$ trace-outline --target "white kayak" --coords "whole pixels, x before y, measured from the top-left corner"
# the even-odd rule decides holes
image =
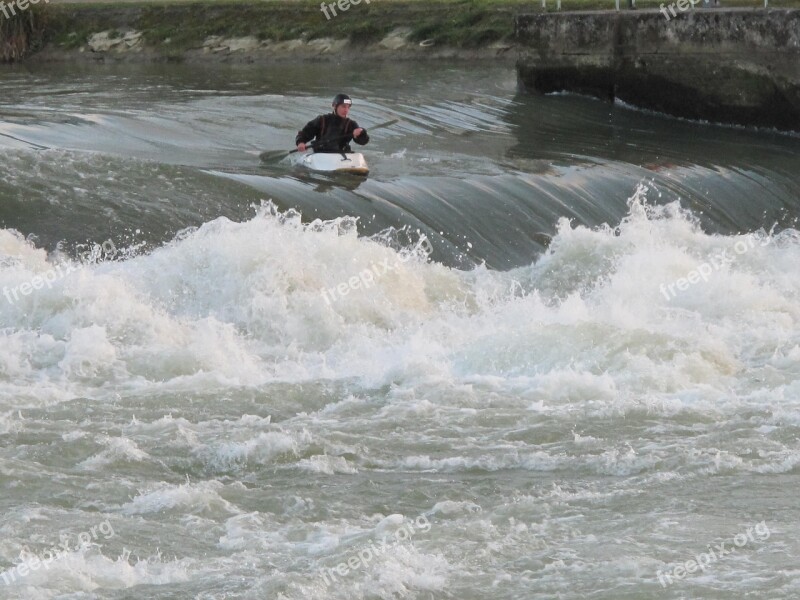
[[[305,167],[315,171],[347,173],[362,175],[368,174],[369,170],[367,163],[364,157],[361,153],[320,153],[308,152],[295,154],[294,162]]]

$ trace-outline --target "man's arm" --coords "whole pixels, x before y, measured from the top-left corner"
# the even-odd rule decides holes
[[[308,122],[303,129],[299,131],[294,142],[298,148],[302,145],[303,146],[302,150],[305,150],[305,144],[319,136],[321,131],[321,122],[322,116],[319,116]]]
[[[353,141],[360,145],[366,145],[369,141],[369,137],[365,128],[360,128],[356,122],[352,122],[354,127],[352,134],[353,134]]]

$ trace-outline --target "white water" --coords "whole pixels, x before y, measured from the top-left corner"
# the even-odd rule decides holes
[[[3,263],[0,286],[9,292],[0,304],[0,317],[6,328],[1,365],[7,390],[28,395],[34,407],[80,395],[88,397],[122,391],[153,392],[207,386],[256,386],[267,383],[357,379],[360,386],[483,383],[516,393],[536,390],[548,379],[575,375],[618,410],[647,391],[662,401],[678,402],[681,391],[703,385],[705,393],[752,393],[764,387],[751,371],[780,367],[786,383],[793,382],[784,362],[796,352],[800,258],[797,232],[789,229],[778,235],[715,236],[704,234],[676,204],[656,209],[633,200],[630,215],[616,228],[573,228],[564,220],[547,254],[530,267],[505,272],[452,270],[424,260],[423,253],[409,258],[376,241],[358,238],[350,218],[301,225],[298,214],[281,215],[269,206],[247,223],[234,223],[222,218],[182,234],[173,242],[149,254],[117,261],[59,267],[57,280],[27,295],[10,291],[57,267],[45,254],[8,230],[2,232]],[[366,270],[372,270],[370,289],[348,287],[345,296],[331,291]],[[674,283],[703,264],[712,272],[680,289]],[[722,251],[729,259],[725,265],[713,261]]]
[[[532,265],[507,272],[453,270],[358,236],[351,218],[301,224],[299,216],[264,206],[246,223],[217,219],[148,254],[82,267],[13,303],[0,297],[0,476],[9,513],[1,521],[0,560],[13,565],[23,545],[35,553],[58,543],[58,531],[76,535],[109,517],[116,534],[0,589],[6,598],[119,598],[114,591],[150,584],[138,597],[452,598],[653,597],[731,597],[749,586],[789,595],[799,582],[790,564],[798,531],[793,505],[800,414],[800,238],[795,231],[726,237],[706,234],[675,204],[653,209],[638,191],[622,224],[592,230],[562,221],[548,252]],[[772,536],[665,590],[654,575],[764,519]],[[6,229],[0,233],[0,289],[12,289],[55,267],[46,254]],[[318,569],[333,568],[383,536],[391,525],[425,515],[432,527],[327,586]],[[330,301],[322,293],[385,261],[394,266],[371,285]],[[669,300],[661,289],[725,252],[732,259]]]

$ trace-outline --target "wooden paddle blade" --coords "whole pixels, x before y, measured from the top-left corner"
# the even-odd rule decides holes
[[[395,119],[390,121],[376,125],[373,126],[369,128],[370,132],[372,130],[388,127],[395,124],[399,122],[399,119]]]
[[[279,150],[277,151],[268,151],[262,152],[259,156],[261,162],[276,162],[288,155],[291,151],[283,150]]]

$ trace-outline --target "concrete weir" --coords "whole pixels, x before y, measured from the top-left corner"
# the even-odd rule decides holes
[[[618,98],[630,104],[682,117],[728,123],[773,127],[800,132],[800,9],[693,9],[668,19],[659,11],[586,12],[517,15],[515,21],[515,36],[520,52],[517,64],[518,79],[523,89],[540,92],[570,91],[610,99]]]

